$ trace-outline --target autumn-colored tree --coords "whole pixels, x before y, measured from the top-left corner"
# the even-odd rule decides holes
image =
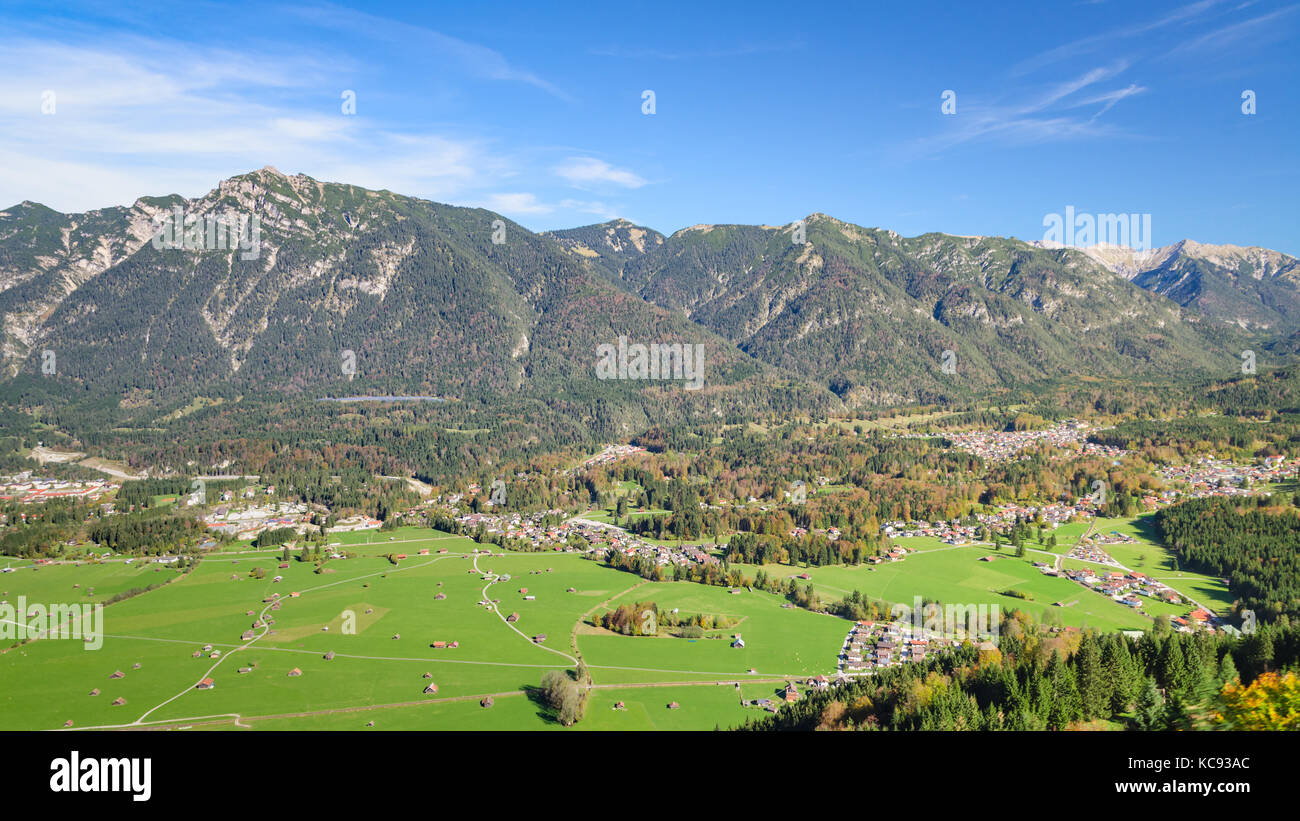
[[[846,712],[846,705],[842,702],[837,700],[831,702],[823,709],[816,729],[824,731],[840,729],[842,721]]]
[[[1220,725],[1235,730],[1300,730],[1300,676],[1293,672],[1288,672],[1283,676],[1270,672],[1261,675],[1247,687],[1238,682],[1229,682],[1222,691],[1222,710],[1216,717]]]

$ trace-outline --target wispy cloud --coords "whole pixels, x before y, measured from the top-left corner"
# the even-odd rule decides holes
[[[456,38],[428,28],[329,4],[322,6],[288,8],[307,25],[313,25],[398,45],[405,51],[444,59],[472,75],[487,79],[517,82],[533,86],[566,101],[573,99],[567,93],[532,72],[513,65],[502,53],[488,47]]]
[[[1243,47],[1243,41],[1249,39],[1250,43],[1257,46],[1264,42],[1269,42],[1295,36],[1295,32],[1279,24],[1299,10],[1300,5],[1291,5],[1263,15],[1221,27],[1178,44],[1164,55],[1165,59],[1182,57],[1214,51],[1234,50]]]
[[[912,141],[905,152],[915,157],[934,156],[964,143],[995,139],[1012,145],[1119,135],[1120,129],[1096,122],[1099,118],[1118,102],[1144,90],[1135,84],[1080,99],[1077,95],[1084,90],[1113,79],[1127,69],[1127,62],[1118,61],[1110,65],[1097,67],[1036,92],[1028,90],[1021,92],[1024,102],[983,103],[966,96],[960,99],[958,116],[943,118],[948,130]],[[1089,116],[1069,112],[1095,105],[1102,107]]]
[[[553,170],[557,175],[578,187],[584,187],[603,183],[633,189],[647,185],[647,180],[629,170],[617,168],[602,160],[588,157],[572,157]]]
[[[1009,72],[1011,76],[1021,76],[1058,62],[1091,54],[1114,47],[1117,42],[1149,34],[1176,25],[1188,23],[1202,17],[1224,2],[1224,0],[1199,0],[1154,19],[1117,28],[1103,33],[1080,38],[1040,53],[1017,64]]]

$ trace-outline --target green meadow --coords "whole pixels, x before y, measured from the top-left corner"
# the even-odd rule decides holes
[[[372,720],[376,729],[542,729],[556,726],[530,693],[548,669],[572,669],[580,656],[596,683],[583,729],[704,728],[741,722],[753,709],[740,707],[740,692],[775,693],[782,676],[831,672],[848,624],[836,618],[783,608],[777,596],[681,583],[652,584],[569,553],[484,553],[469,539],[425,529],[405,528],[389,533],[339,534],[356,558],[327,561],[320,570],[293,554],[286,564],[279,550],[209,555],[188,575],[143,564],[52,565],[3,575],[7,597],[46,602],[72,601],[93,586],[96,599],[170,578],[171,583],[104,608],[102,648],[88,651],[80,640],[49,639],[18,645],[0,653],[0,729],[42,729],[144,726],[245,729],[319,728],[362,729]],[[731,649],[729,641],[617,636],[585,625],[581,620],[625,600],[655,600],[661,608],[735,615],[748,647]],[[204,676],[214,679],[213,689],[194,688]],[[385,555],[399,552],[408,556],[394,565]],[[483,606],[484,590],[500,611]],[[478,704],[488,694],[495,700],[489,709]],[[457,642],[457,647],[434,648],[434,642]],[[513,626],[503,618],[517,612]]]
[[[781,579],[806,573],[811,577],[807,582],[796,578],[798,584],[811,583],[826,599],[838,599],[856,590],[869,597],[892,603],[912,604],[915,596],[948,604],[996,604],[1004,611],[1019,609],[1061,624],[1105,630],[1138,629],[1150,626],[1150,620],[1107,597],[1064,578],[1045,575],[1031,563],[1050,558],[1028,552],[1024,558],[1016,558],[1007,547],[996,553],[986,546],[921,546],[919,537],[898,541],[921,549],[902,560],[875,565],[798,568],[770,564],[764,568],[768,574]],[[1009,589],[1029,595],[1028,600],[1002,594]],[[993,561],[980,561],[985,557],[993,557]],[[748,566],[747,573],[759,568]]]
[[[168,585],[108,605],[103,612],[103,647],[88,651],[80,640],[47,638],[0,651],[0,729],[35,729],[155,726],[207,729],[366,729],[476,729],[557,728],[532,693],[545,671],[573,669],[580,658],[594,681],[583,729],[709,729],[737,724],[758,713],[740,699],[774,695],[785,680],[832,673],[849,624],[841,619],[791,607],[778,595],[682,582],[650,582],[565,552],[484,554],[471,539],[411,526],[390,532],[366,531],[332,536],[355,558],[330,560],[320,567],[278,550],[249,551],[245,543],[207,556],[188,574],[138,561],[25,566],[0,576],[2,598],[47,603],[103,601],[115,594],[170,580]],[[836,599],[854,590],[878,599],[908,603],[917,595],[947,603],[991,604],[1030,611],[1047,620],[1102,629],[1142,629],[1150,618],[1065,579],[1043,576],[1031,563],[1051,558],[1032,551],[1023,559],[979,545],[954,548],[931,538],[901,540],[915,551],[899,562],[853,567],[766,567],[778,579],[806,572],[821,595]],[[624,604],[653,600],[661,611],[728,617],[733,623],[699,638],[617,635],[588,623],[593,617]],[[1113,551],[1116,558],[1202,600],[1223,604],[1222,582],[1163,568],[1167,553],[1130,520],[1106,528],[1130,527],[1144,542]],[[1179,615],[1188,608],[1144,601],[1145,610]],[[212,690],[194,689],[204,676],[215,680]],[[405,553],[395,565],[387,555]]]
[[[169,567],[138,560],[128,564],[119,559],[105,562],[34,565],[27,561],[7,560],[3,562],[14,568],[13,573],[0,573],[0,598],[13,602],[21,594],[30,602],[55,603],[101,603],[119,593],[163,583],[176,578],[179,573]]]

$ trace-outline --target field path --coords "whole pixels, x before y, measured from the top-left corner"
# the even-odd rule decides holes
[[[252,639],[238,646],[229,652],[222,655],[193,684],[171,697],[151,708],[134,721],[133,725],[142,725],[148,716],[194,690],[198,683],[210,676],[219,667],[236,653],[247,648],[270,633],[270,625],[264,621],[268,612],[274,609],[276,604],[292,600],[286,597],[266,602],[257,617],[257,621],[263,621],[262,631]],[[358,580],[427,566],[446,558],[459,558],[465,554],[443,554],[428,561],[388,570],[380,571],[330,582],[300,591],[300,596],[342,584],[354,583]]]
[[[534,641],[511,623],[507,619],[501,612],[496,603],[492,601],[488,593],[489,588],[500,581],[500,575],[478,568],[478,558],[484,555],[491,556],[490,552],[482,554],[475,553],[473,561],[474,570],[482,574],[487,581],[481,593],[486,606],[491,609],[505,625],[525,640],[534,645],[564,658],[571,662],[576,666],[580,664],[579,659],[563,652]]]

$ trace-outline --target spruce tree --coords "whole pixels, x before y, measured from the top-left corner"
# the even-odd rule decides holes
[[[1106,673],[1097,640],[1091,631],[1084,634],[1074,661],[1078,671],[1078,689],[1080,694],[1082,715],[1087,721],[1108,716],[1112,690],[1112,680]]]
[[[1155,680],[1151,676],[1146,676],[1137,703],[1134,719],[1134,724],[1138,730],[1151,731],[1165,729],[1165,704],[1157,688]]]
[[[1240,676],[1233,660],[1231,652],[1225,652],[1218,665],[1217,678],[1220,687],[1234,680],[1239,680]]]

